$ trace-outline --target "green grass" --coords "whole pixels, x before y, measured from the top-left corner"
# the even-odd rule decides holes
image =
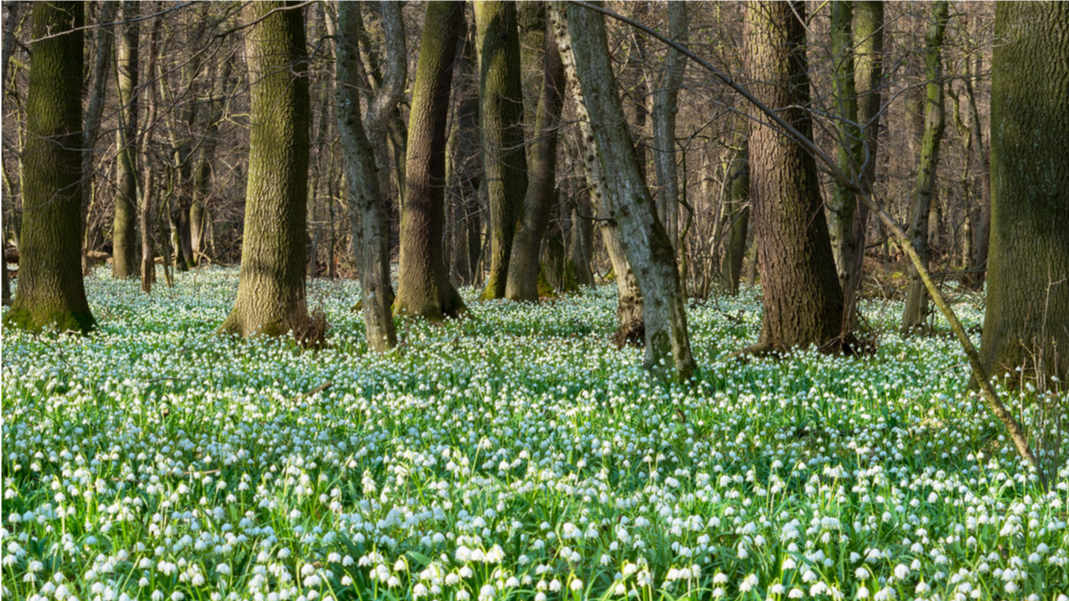
[[[967,392],[968,366],[949,335],[903,339],[893,333],[900,306],[866,303],[864,313],[883,332],[877,354],[857,360],[801,351],[783,360],[727,361],[724,355],[754,341],[761,320],[757,292],[692,306],[687,316],[699,372],[689,387],[664,386],[643,372],[641,349],[616,350],[611,342],[615,299],[612,287],[539,305],[474,301],[478,291],[463,291],[474,318],[439,326],[403,323],[401,354],[384,359],[367,353],[360,314],[347,311],[359,294],[355,283],[312,282],[309,305],[322,305],[332,326],[330,349],[301,353],[288,341],[239,342],[214,335],[236,293],[236,271],[213,269],[178,276],[176,288],[145,297],[134,282],[114,282],[101,271],[86,282],[99,330],[87,338],[3,331],[3,598],[156,599],[609,599],[788,598],[1057,599],[1069,589],[1067,517],[1069,463],[1054,465],[1051,492],[1044,494],[979,398]],[[1039,419],[1031,404],[1008,394],[1007,399],[1028,425]],[[983,315],[966,302],[957,307],[967,327],[979,326]]]

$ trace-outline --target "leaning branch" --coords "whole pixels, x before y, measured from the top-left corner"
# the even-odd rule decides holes
[[[875,213],[894,236],[898,244],[909,257],[920,276],[934,303],[949,323],[953,332],[966,353],[976,381],[990,408],[1009,433],[1019,454],[1035,469],[1043,489],[1048,490],[1048,481],[1040,464],[1030,448],[1025,431],[996,393],[976,349],[964,328],[940,291],[906,234],[893,218],[873,198],[870,190],[865,187],[864,180],[856,181],[845,174],[831,157],[824,152],[810,139],[802,134],[730,76],[703,59],[690,50],[644,24],[594,4],[577,0],[568,0],[571,4],[597,12],[625,23],[653,37],[697,63],[726,85],[744,98],[769,119],[785,134],[822,163],[836,181],[856,194],[858,200]]]

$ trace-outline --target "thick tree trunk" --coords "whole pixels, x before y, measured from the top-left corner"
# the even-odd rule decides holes
[[[754,229],[763,295],[764,319],[758,344],[780,350],[813,344],[823,346],[836,337],[842,329],[843,297],[836,273],[826,221],[823,217],[819,182],[814,158],[799,145],[774,128],[751,121],[749,144]],[[754,2],[747,5],[746,30],[750,45],[749,62],[750,77],[756,82],[752,92],[762,103],[777,111],[804,136],[811,137],[812,122],[804,108],[809,102],[809,84],[805,51],[804,3]]]
[[[642,295],[621,243],[613,205],[610,199],[612,191],[608,189],[596,147],[595,138],[577,74],[575,57],[567,22],[562,13],[563,5],[553,1],[549,8],[549,15],[566,72],[567,88],[572,96],[579,128],[579,147],[592,206],[597,218],[604,245],[609,256],[618,291],[617,316],[617,329],[614,338],[618,346],[639,343],[644,339],[644,328],[642,306]]]
[[[980,356],[991,374],[1017,377],[1016,366],[1050,386],[1050,377],[1069,378],[1069,164],[1065,157],[1065,142],[1069,137],[1069,115],[1064,94],[1069,87],[1069,66],[1064,57],[1069,43],[1069,5],[1058,3],[1003,3],[997,4],[992,79],[991,132],[992,229],[985,318]]]
[[[831,3],[831,27],[832,51],[835,68],[833,76],[837,147],[837,163],[840,170],[854,181],[860,173],[864,157],[863,135],[858,120],[858,103],[855,85],[854,48],[856,37],[852,35],[852,12],[849,0],[836,0]],[[829,234],[839,283],[844,295],[844,329],[852,329],[854,304],[856,254],[865,250],[857,247],[857,241],[854,235],[854,226],[858,204],[854,193],[839,182],[834,182],[831,200],[827,203],[827,215]]]
[[[421,316],[433,321],[440,321],[445,317],[455,317],[466,311],[464,302],[450,281],[443,258],[442,237],[443,232],[445,175],[444,153],[453,65],[463,24],[464,3],[433,1],[427,4],[426,25],[423,32],[410,114],[404,202],[401,221],[401,245],[398,290],[394,308],[396,313],[413,317]]]
[[[750,216],[750,177],[748,155],[748,141],[744,133],[738,140],[739,147],[733,154],[726,173],[727,181],[725,187],[723,218],[728,228],[724,235],[724,250],[720,270],[721,287],[729,294],[733,296],[738,293],[746,247]]]
[[[128,278],[136,275],[137,269],[135,257],[137,207],[137,158],[138,150],[135,138],[138,126],[139,23],[137,19],[140,5],[137,1],[128,0],[123,3],[123,21],[117,60],[117,88],[119,125],[116,138],[117,142],[115,207],[113,229],[112,275],[116,278]]]
[[[911,243],[921,258],[925,268],[929,266],[929,226],[939,155],[945,120],[941,52],[948,16],[948,4],[943,0],[932,5],[931,21],[926,36],[925,63],[925,75],[927,82],[927,100],[925,106],[924,130],[909,232]],[[914,268],[911,273],[906,302],[902,318],[902,330],[907,331],[924,327],[928,313],[928,293],[918,271]]]
[[[509,300],[537,301],[539,296],[538,281],[540,251],[555,199],[557,146],[559,122],[562,108],[565,82],[563,65],[553,35],[546,35],[544,55],[544,81],[535,119],[535,137],[530,152],[530,170],[521,219],[513,243],[509,265],[506,296]],[[563,238],[561,242],[563,257]]]
[[[308,319],[305,286],[305,246],[310,107],[309,88],[305,58],[305,34],[303,14],[300,9],[280,10],[286,6],[280,2],[257,2],[244,6],[243,20],[252,25],[246,34],[246,51],[251,89],[251,130],[244,235],[238,293],[233,310],[221,327],[221,331],[245,337],[257,334],[277,336],[304,326]]]
[[[657,214],[656,205],[645,183],[626,122],[612,69],[603,17],[589,9],[573,7],[569,11],[569,28],[576,60],[575,64],[593,128],[601,163],[605,172],[611,173],[612,200],[626,255],[642,291],[646,349],[645,364],[654,372],[681,382],[688,380],[695,367],[688,339],[684,299],[672,244]]]
[[[686,63],[681,53],[669,48],[654,92],[652,118],[654,164],[657,183],[657,206],[659,218],[665,226],[674,249],[678,246],[677,232],[680,195],[676,161],[676,119],[679,90],[683,79]],[[687,15],[685,2],[667,1],[668,36],[678,43],[686,45],[687,40]]]
[[[523,201],[528,183],[523,131],[523,109],[516,5],[512,2],[484,0],[474,4],[477,31],[480,80],[480,132],[483,162],[490,207],[490,270],[482,299],[505,298],[509,266],[517,225],[523,214]]]
[[[26,104],[27,134],[23,154],[23,227],[18,284],[14,301],[4,318],[5,325],[32,331],[51,326],[61,331],[89,332],[96,324],[87,303],[81,269],[81,160],[79,149],[82,143],[83,2],[62,3],[42,2],[33,5],[32,55]]]
[[[354,229],[354,246],[359,246],[362,305],[369,349],[382,353],[396,347],[397,341],[391,306],[393,299],[389,268],[389,246],[388,197],[384,194],[373,148],[364,130],[360,110],[360,77],[357,68],[359,58],[357,41],[362,28],[359,3],[339,3],[338,8],[337,49],[337,111],[338,127],[345,156],[350,211],[354,219],[359,214],[359,227]],[[387,123],[403,93],[407,77],[404,32],[400,4],[384,2],[381,6],[383,27],[387,43],[387,67],[382,84],[369,102],[367,118],[369,128],[375,128],[384,139]]]
[[[884,19],[884,0],[862,0],[854,3],[852,28],[854,43],[854,73],[855,91],[857,95],[857,121],[864,135],[861,173],[864,188],[872,192],[875,182],[880,123],[882,111],[882,70]],[[854,262],[850,279],[853,288],[844,289],[844,301],[852,320],[856,315],[857,295],[863,275],[869,208],[862,202],[857,208],[853,224]]]

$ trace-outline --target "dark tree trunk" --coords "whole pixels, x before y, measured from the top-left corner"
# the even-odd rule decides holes
[[[997,4],[992,78],[991,137],[992,224],[985,318],[980,355],[990,374],[1018,377],[1013,370],[1021,366],[1029,376],[1069,378],[1069,164],[1065,156],[1065,141],[1069,139],[1069,110],[1066,106],[1066,91],[1069,87],[1069,63],[1064,50],[1069,46],[1069,3],[1001,3]]]
[[[107,91],[107,84],[112,55],[114,34],[114,24],[119,2],[106,2],[101,4],[96,35],[95,51],[96,55],[91,75],[91,94],[85,117],[83,132],[83,141],[82,170],[83,176],[82,195],[82,214],[81,221],[85,227],[85,236],[83,240],[81,264],[84,276],[91,272],[92,263],[88,256],[91,231],[88,225],[88,217],[91,212],[95,178],[96,143],[100,134],[100,128]]]
[[[138,150],[135,138],[138,126],[139,23],[137,19],[140,5],[137,1],[128,0],[123,3],[123,16],[122,33],[119,43],[117,67],[117,94],[120,108],[118,112],[119,124],[116,137],[118,146],[116,170],[117,182],[113,230],[112,276],[116,278],[132,278],[137,272],[135,256],[135,222],[137,218],[137,160]]]
[[[677,50],[669,49],[653,96],[652,124],[654,164],[657,182],[657,202],[659,218],[664,224],[673,246],[682,253],[677,230],[678,225],[680,193],[677,167],[676,140],[676,117],[679,91],[686,66],[685,57]],[[667,1],[668,34],[676,43],[687,44],[687,15],[685,2]]]
[[[980,181],[980,206],[979,217],[975,229],[970,233],[974,236],[972,240],[972,251],[966,259],[969,271],[964,279],[964,284],[977,290],[982,290],[985,279],[989,252],[991,216],[991,172],[990,155],[983,141],[983,130],[976,101],[972,78],[967,70],[964,80],[970,121],[969,132],[969,140],[970,144],[968,162],[976,164],[977,176]],[[979,75],[981,68],[981,53],[977,53],[975,68],[971,70],[973,76]]]
[[[445,317],[455,317],[466,311],[464,302],[450,281],[443,257],[442,239],[444,216],[445,162],[446,131],[453,66],[463,22],[464,4],[458,2],[434,1],[427,4],[427,12],[420,50],[410,116],[405,182],[406,188],[401,223],[401,245],[398,290],[394,308],[396,313],[413,317],[420,316],[438,322]]]
[[[218,72],[213,81],[206,132],[200,147],[198,160],[193,175],[193,201],[190,208],[191,248],[195,265],[199,263],[207,248],[206,234],[211,213],[209,207],[212,197],[213,163],[215,159],[215,151],[219,126],[222,119],[233,61],[225,58],[216,67]]]
[[[480,131],[484,171],[489,199],[491,232],[490,271],[482,299],[505,298],[509,266],[516,229],[523,212],[523,201],[527,187],[527,167],[524,147],[522,90],[516,4],[510,2],[486,0],[474,3],[477,30],[480,82]]]
[[[944,1],[933,3],[931,19],[926,37],[925,62],[925,74],[927,82],[927,100],[925,106],[924,129],[909,233],[911,242],[927,269],[929,262],[929,225],[936,180],[936,172],[945,119],[941,53],[948,16],[948,4]],[[912,268],[902,320],[902,330],[909,331],[924,326],[928,313],[929,296],[919,273]]]
[[[606,173],[611,173],[612,201],[625,252],[642,292],[646,366],[654,372],[681,382],[688,381],[695,367],[689,344],[683,294],[672,244],[657,215],[656,204],[645,183],[619,97],[610,59],[603,16],[589,9],[572,7],[568,25],[575,56],[575,64],[593,128],[602,167]]]
[[[530,152],[530,169],[522,216],[513,244],[509,265],[506,298],[517,301],[537,301],[539,296],[538,279],[540,251],[555,197],[557,146],[559,121],[563,103],[564,81],[564,69],[553,35],[545,35],[544,80],[535,120],[535,137]],[[563,238],[561,244],[563,257]]]
[[[245,337],[256,334],[276,336],[304,326],[308,319],[305,286],[305,249],[310,107],[309,88],[305,58],[305,34],[303,14],[300,9],[280,10],[286,6],[280,2],[257,2],[244,6],[243,20],[253,25],[246,32],[246,50],[251,88],[251,130],[244,235],[238,293],[233,310],[221,327],[221,331]]]
[[[151,154],[152,140],[159,106],[157,86],[148,85],[143,90],[146,102],[146,117],[143,130],[138,139],[130,138],[130,150],[139,149],[139,154],[130,156],[131,165],[140,165],[140,185],[138,186],[136,171],[131,174],[131,179],[135,193],[140,187],[140,228],[141,254],[140,274],[142,291],[149,295],[156,280],[155,263],[155,236],[158,208],[155,201],[157,177]],[[158,16],[154,21],[149,40],[149,47],[146,74],[146,79],[151,82],[155,76],[159,42],[162,26],[162,20]],[[167,252],[167,239],[161,238],[161,247]]]
[[[746,247],[750,216],[750,179],[748,155],[748,142],[745,135],[739,137],[739,148],[734,154],[726,174],[724,218],[727,228],[724,237],[724,251],[720,269],[721,285],[726,292],[733,296],[738,293]]]
[[[32,55],[26,104],[27,134],[23,154],[23,227],[18,284],[13,304],[3,319],[6,326],[33,331],[52,326],[61,331],[88,332],[96,325],[86,299],[81,269],[81,189],[82,181],[80,149],[82,142],[83,3],[40,2],[33,5]]]
[[[814,158],[799,145],[771,127],[751,121],[749,144],[754,229],[763,295],[764,319],[758,344],[782,351],[813,344],[823,346],[838,335],[842,327],[843,297],[836,273],[826,221],[823,216],[819,182]],[[753,86],[754,95],[766,105],[777,111],[804,136],[811,137],[812,122],[804,108],[809,102],[809,85],[805,46],[804,3],[754,2],[747,5],[746,30],[750,41],[749,74],[757,84]]]

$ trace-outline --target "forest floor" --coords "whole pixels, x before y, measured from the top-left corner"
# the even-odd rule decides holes
[[[3,598],[83,599],[473,599],[686,598],[1063,599],[1069,588],[1069,439],[1046,436],[1053,485],[1045,495],[979,398],[966,390],[969,374],[963,354],[938,319],[932,336],[903,339],[894,330],[902,306],[891,302],[866,302],[863,313],[880,334],[875,354],[854,359],[801,351],[782,359],[727,360],[725,355],[754,341],[762,317],[756,290],[691,306],[688,317],[698,372],[691,387],[667,387],[650,380],[641,367],[642,350],[612,346],[615,295],[612,286],[548,303],[475,302],[476,290],[463,291],[474,317],[438,327],[404,323],[399,354],[384,358],[366,353],[356,283],[311,282],[309,306],[323,308],[331,325],[329,349],[302,353],[289,341],[238,342],[214,335],[236,296],[237,270],[212,269],[178,275],[176,287],[142,295],[136,281],[113,282],[103,269],[86,280],[99,330],[88,338],[3,331]],[[1005,396],[1032,432],[1063,433],[1067,425],[1043,423],[1066,397],[1031,393]],[[967,327],[977,332],[983,316],[975,296],[955,305]]]

